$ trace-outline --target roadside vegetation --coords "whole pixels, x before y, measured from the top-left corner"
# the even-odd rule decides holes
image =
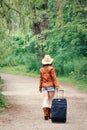
[[[4,85],[4,83],[2,79],[1,80],[1,75],[0,77],[0,91],[1,91]]]
[[[4,110],[8,105],[7,100],[6,101],[5,96],[1,93],[2,87],[3,89],[4,83],[3,81],[0,76],[0,111]]]

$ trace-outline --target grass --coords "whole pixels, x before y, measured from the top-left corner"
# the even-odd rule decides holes
[[[15,74],[20,75],[33,76],[38,77],[38,73],[34,71],[30,71],[30,72],[27,71],[25,66],[21,65],[20,66],[16,66],[4,67],[0,67],[0,72],[3,73]]]
[[[87,92],[87,80],[85,79],[86,80],[81,79],[77,79],[68,77],[59,77],[58,79],[60,82],[67,83],[76,87],[76,88],[85,92]]]
[[[21,66],[7,67],[2,67],[0,68],[0,72],[5,73],[15,74],[19,75],[23,75],[30,76],[39,77],[39,76],[38,72],[32,71],[28,72],[26,71],[26,67],[22,65]],[[82,79],[78,80],[73,78],[67,77],[58,77],[58,81],[61,82],[69,84],[74,86],[78,89],[83,90],[81,91],[87,92],[87,80],[82,80],[84,79],[80,80]]]

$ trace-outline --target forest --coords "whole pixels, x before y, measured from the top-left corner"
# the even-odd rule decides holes
[[[54,66],[56,70],[57,76],[70,76],[74,78],[81,79],[86,79],[87,77],[87,1],[85,0],[0,0],[0,68],[7,66],[9,67],[12,66],[21,66],[21,65],[25,66],[27,72],[34,71],[38,73],[41,66],[41,60],[45,54],[49,54],[54,58],[54,62],[53,66]]]

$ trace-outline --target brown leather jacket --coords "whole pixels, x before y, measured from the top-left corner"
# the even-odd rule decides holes
[[[49,66],[45,66],[40,69],[40,84],[39,89],[41,89],[43,87],[52,87],[53,86],[59,88],[58,81],[57,83],[55,69],[51,66],[47,65]]]

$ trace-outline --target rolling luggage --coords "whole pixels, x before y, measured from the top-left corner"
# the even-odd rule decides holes
[[[66,122],[67,112],[67,101],[64,97],[64,90],[60,90],[58,91],[57,92],[57,98],[55,98],[52,100],[51,113],[51,121],[54,122],[61,122],[65,123]],[[62,92],[62,98],[59,98],[58,94],[60,93],[58,92]]]

